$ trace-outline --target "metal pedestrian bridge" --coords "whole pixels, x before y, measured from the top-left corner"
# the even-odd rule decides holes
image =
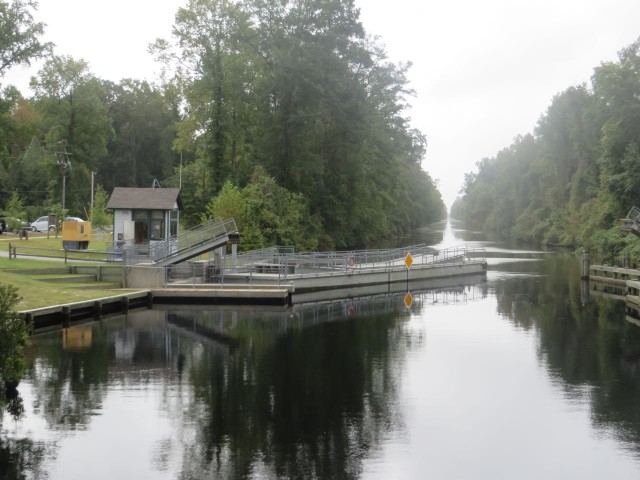
[[[220,287],[234,285],[252,286],[269,285],[292,285],[297,293],[303,292],[377,285],[386,285],[411,281],[485,274],[487,267],[485,250],[460,246],[438,250],[424,244],[401,248],[389,249],[334,252],[295,252],[291,247],[273,247],[224,257],[215,262],[191,262],[172,266],[166,269],[165,286],[180,284],[194,286],[208,284],[214,284]]]
[[[640,208],[633,206],[627,215],[622,221],[622,230],[631,233],[635,234],[636,236],[640,236]]]
[[[238,230],[234,219],[225,220],[215,219],[204,223],[171,237],[164,241],[141,245],[131,244],[125,245],[122,250],[123,257],[122,259],[125,266],[131,266],[141,264],[150,264],[154,266],[162,267],[177,264],[224,246],[232,241],[236,241],[238,236]]]

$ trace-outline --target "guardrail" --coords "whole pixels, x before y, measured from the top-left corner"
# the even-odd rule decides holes
[[[9,259],[16,259],[18,256],[23,257],[38,257],[63,260],[65,263],[69,261],[87,261],[104,262],[112,260],[114,256],[114,252],[107,251],[91,250],[59,249],[54,249],[28,246],[23,243],[17,244],[8,242]]]

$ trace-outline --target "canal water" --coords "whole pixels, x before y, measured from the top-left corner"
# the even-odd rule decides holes
[[[0,428],[0,478],[97,479],[310,478],[379,479],[565,479],[640,478],[640,328],[626,320],[622,303],[591,295],[580,279],[579,259],[570,253],[533,251],[483,240],[480,234],[442,225],[421,231],[419,240],[440,246],[467,245],[487,248],[489,269],[486,277],[459,279],[418,287],[409,285],[410,295],[376,293],[360,298],[325,300],[290,307],[265,309],[180,307],[146,310],[34,336],[27,350],[28,371],[16,397],[4,408]]]

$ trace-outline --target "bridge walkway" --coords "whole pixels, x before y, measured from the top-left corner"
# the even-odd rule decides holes
[[[233,237],[237,237],[238,230],[234,219],[224,220],[217,219],[209,221],[171,237],[165,241],[153,243],[148,245],[126,245],[124,253],[124,266],[131,266],[139,264],[151,264],[155,266],[162,267],[180,263],[223,246],[230,242]]]

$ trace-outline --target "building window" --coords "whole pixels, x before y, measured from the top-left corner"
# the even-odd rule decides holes
[[[150,231],[151,235],[151,240],[165,240],[164,215],[164,211],[153,210],[149,213],[151,213],[151,227]]]
[[[152,240],[166,240],[165,221],[165,212],[162,210],[142,210],[138,209],[132,211],[132,219],[135,223],[136,239],[136,243],[146,243]]]

